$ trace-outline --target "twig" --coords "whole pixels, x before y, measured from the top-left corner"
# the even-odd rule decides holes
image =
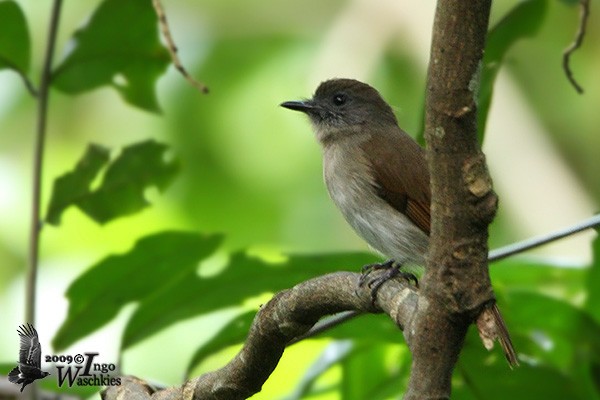
[[[491,263],[525,251],[560,239],[588,229],[600,226],[600,213],[587,219],[572,226],[547,234],[532,238],[519,242],[494,250],[490,251],[488,259]]]
[[[203,93],[208,93],[209,91],[208,87],[204,84],[194,79],[188,72],[182,64],[177,54],[178,49],[173,40],[164,10],[159,0],[153,0],[153,6],[158,17],[161,31],[167,43],[167,47],[173,63],[178,71],[185,77],[187,81]]]
[[[589,0],[580,0],[579,4],[581,8],[579,26],[574,41],[567,47],[563,53],[563,68],[569,81],[578,93],[581,94],[585,91],[583,89],[574,78],[570,65],[570,57],[581,45],[586,33],[587,22],[589,14]]]
[[[33,97],[37,97],[38,96],[38,92],[37,90],[31,81],[27,76],[26,74],[21,71],[18,71],[19,76],[21,77],[28,91]]]
[[[34,146],[34,155],[33,178],[31,219],[30,234],[29,261],[26,286],[25,319],[27,323],[35,324],[36,283],[37,279],[39,248],[39,238],[41,230],[41,220],[40,216],[42,181],[42,174],[44,147],[47,124],[48,100],[52,64],[62,4],[62,0],[54,0],[51,16],[44,60],[41,75],[38,97],[36,136]]]

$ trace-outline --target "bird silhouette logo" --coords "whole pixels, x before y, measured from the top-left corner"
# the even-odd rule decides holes
[[[41,346],[39,342],[38,333],[30,323],[26,325],[21,325],[17,330],[20,337],[20,345],[18,366],[12,369],[8,376],[10,382],[17,384],[22,384],[21,391],[29,384],[38,379],[41,379],[49,375],[49,373],[41,370]]]

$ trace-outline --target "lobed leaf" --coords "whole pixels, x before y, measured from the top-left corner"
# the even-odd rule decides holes
[[[364,253],[348,253],[324,255],[301,255],[291,256],[285,263],[271,263],[237,252],[232,255],[228,267],[221,273],[215,276],[204,278],[191,273],[176,286],[164,286],[145,299],[136,310],[128,323],[123,337],[122,348],[126,349],[178,321],[232,306],[240,306],[245,299],[267,293],[280,291],[315,276],[350,268],[358,271],[362,266],[379,260],[373,255]]]
[[[46,216],[46,221],[53,225],[59,225],[61,216],[65,209],[74,204],[76,204],[83,198],[90,195],[90,187],[99,172],[109,162],[109,149],[95,144],[89,144],[83,156],[78,162],[73,170],[59,177],[55,180],[53,189]]]
[[[56,352],[63,349],[108,323],[127,304],[134,301],[141,301],[159,289],[167,287],[177,287],[183,279],[188,279],[190,275],[194,275],[199,262],[213,253],[221,242],[222,237],[214,235],[204,235],[192,232],[168,231],[154,234],[138,240],[134,247],[127,253],[119,255],[111,255],[100,261],[80,276],[71,284],[66,293],[69,303],[67,318],[60,327],[52,342]]]
[[[114,87],[129,104],[150,111],[160,111],[154,88],[157,79],[166,69],[170,61],[168,52],[160,43],[155,13],[150,0],[104,0],[95,11],[86,25],[74,33],[74,48],[56,69],[53,74],[53,85],[58,89],[69,94],[77,94],[106,85]]]
[[[116,218],[137,212],[148,206],[144,193],[148,187],[155,186],[161,191],[165,190],[176,174],[179,168],[177,162],[165,160],[164,154],[168,147],[153,140],[149,140],[125,147],[117,158],[109,164],[109,153],[107,149],[97,145],[90,145],[81,159],[72,171],[65,174],[56,179],[54,185],[45,221],[58,226],[62,213],[69,207],[74,205],[97,222],[103,224]],[[90,186],[102,168],[107,166],[98,188],[92,190]]]

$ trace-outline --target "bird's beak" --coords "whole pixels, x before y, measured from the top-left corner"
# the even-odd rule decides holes
[[[315,103],[311,100],[306,100],[304,101],[289,101],[281,103],[280,106],[293,110],[300,111],[306,113],[308,113],[316,108]]]

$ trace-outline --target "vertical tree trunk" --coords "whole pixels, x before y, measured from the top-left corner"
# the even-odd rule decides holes
[[[427,85],[425,133],[428,151],[428,161],[431,174],[432,204],[432,219],[430,253],[419,300],[415,326],[411,332],[413,363],[406,399],[445,399],[450,397],[452,372],[462,346],[467,329],[485,305],[494,299],[488,272],[487,259],[488,226],[496,212],[497,200],[477,138],[477,99],[481,67],[491,4],[491,0],[439,0],[436,10]]]

